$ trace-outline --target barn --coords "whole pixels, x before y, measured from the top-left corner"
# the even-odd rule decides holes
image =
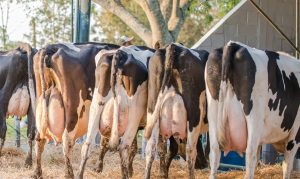
[[[275,51],[283,51],[295,56],[297,52],[293,46],[297,46],[299,38],[299,11],[298,13],[299,5],[299,0],[257,0],[253,1],[247,0],[243,0],[237,5],[205,34],[192,48],[197,49],[204,49],[208,51],[224,46],[229,40],[238,41],[259,49],[267,49]],[[269,163],[273,164],[280,160],[280,157],[271,145],[262,146],[261,158],[264,163]],[[222,156],[223,166],[233,167],[235,166],[230,164],[244,165],[244,158],[240,158],[238,155],[234,153],[227,159]],[[261,14],[255,5],[256,5],[263,11]],[[279,28],[279,31],[272,25],[272,23]],[[299,165],[296,162],[294,166]],[[268,21],[268,17],[272,22]],[[280,30],[283,34],[283,35],[279,32]]]

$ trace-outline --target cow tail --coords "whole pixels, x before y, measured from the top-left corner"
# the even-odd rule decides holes
[[[218,140],[222,148],[226,145],[226,138],[225,134],[227,119],[226,107],[224,108],[225,97],[226,97],[228,87],[229,79],[229,74],[231,63],[234,58],[236,50],[236,48],[235,43],[234,43],[230,41],[224,48],[223,52],[222,61],[222,66],[221,79],[219,95],[218,112],[217,122]]]
[[[148,117],[147,121],[150,120],[151,120],[151,122],[147,123],[145,133],[145,138],[149,138],[151,136],[153,128],[157,121],[161,119],[161,110],[163,99],[163,95],[169,83],[171,78],[173,65],[175,52],[175,45],[171,44],[166,48],[166,54],[164,67],[164,71],[162,83],[157,99],[157,100],[151,119],[148,119],[151,117]]]
[[[169,83],[171,77],[173,65],[175,53],[175,45],[172,44],[170,45],[166,48],[166,57],[164,67],[165,68],[164,72],[164,76],[163,77],[161,90],[164,91],[166,87]]]
[[[118,146],[119,142],[118,124],[119,120],[119,99],[116,93],[116,88],[118,88],[118,81],[122,80],[117,78],[121,78],[121,75],[118,75],[117,62],[118,58],[118,54],[117,54],[113,56],[113,58],[111,68],[111,79],[110,83],[114,101],[113,120],[111,132],[111,135],[109,143],[110,148],[113,150]]]
[[[41,81],[42,97],[42,115],[40,120],[41,122],[41,133],[39,134],[44,134],[46,132],[48,125],[48,112],[47,107],[46,90],[46,84],[44,75],[44,71],[45,61],[48,57],[47,55],[45,56],[43,56],[42,60],[41,58],[40,69],[40,77]]]
[[[28,85],[30,97],[31,103],[31,107],[33,110],[34,116],[35,114],[36,103],[35,88],[34,80],[33,67],[33,57],[37,51],[37,50],[32,48],[29,44],[25,43],[21,43],[20,46],[20,48],[21,50],[26,52],[27,53],[27,57],[28,75]]]

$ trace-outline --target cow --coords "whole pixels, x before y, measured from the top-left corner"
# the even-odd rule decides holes
[[[82,157],[79,174],[78,173],[79,179],[83,177],[84,168],[88,155],[89,147],[99,129],[102,136],[101,141],[102,150],[100,155],[103,159],[104,155],[107,150],[106,146],[113,150],[114,150],[118,147],[121,159],[121,169],[123,178],[127,178],[131,177],[133,172],[132,163],[134,157],[137,151],[136,136],[139,126],[145,126],[145,119],[147,100],[147,77],[148,79],[147,62],[153,54],[153,49],[141,46],[131,45],[127,47],[123,46],[117,50],[112,50],[108,51],[102,50],[96,58],[98,62],[96,69],[96,82],[90,112],[90,120],[89,122],[87,138],[82,148]],[[100,162],[98,168],[102,169],[103,162]]]
[[[294,156],[300,145],[300,115],[299,111],[300,97],[300,90],[299,86],[300,74],[300,62],[291,56],[281,52],[265,51],[253,48],[239,42],[230,41],[222,48],[214,50],[209,56],[205,71],[205,79],[207,91],[208,113],[210,140],[210,168],[211,166],[210,179],[215,178],[220,159],[220,149],[224,150],[225,155],[229,151],[236,151],[242,155],[246,152],[246,171],[245,178],[254,178],[254,172],[257,161],[257,152],[260,144],[272,144],[278,152],[284,153],[283,172],[283,178],[290,178],[291,171],[293,167]]]
[[[34,88],[33,71],[32,66],[33,56],[36,52],[36,49],[32,48],[29,44],[22,43],[15,50],[4,52],[0,52],[0,59],[1,63],[0,68],[0,156],[4,144],[6,133],[7,128],[6,123],[6,117],[9,115],[15,115],[19,117],[26,115],[28,115],[28,126],[27,133],[29,148],[26,158],[25,162],[25,166],[28,167],[32,166],[32,142],[34,139],[35,134],[34,111],[34,107],[35,105],[33,100],[35,93]]]
[[[208,55],[208,51],[189,49],[178,43],[173,43],[168,45],[164,48],[160,48],[160,44],[156,46],[156,50],[149,63],[148,95],[147,106],[147,122],[144,135],[148,142],[146,148],[146,159],[145,178],[150,178],[150,172],[152,163],[155,156],[156,146],[159,145],[159,149],[163,147],[162,142],[170,138],[171,142],[176,144],[186,140],[186,159],[188,164],[189,174],[189,178],[194,178],[194,169],[197,153],[200,160],[201,168],[206,166],[206,161],[204,157],[201,141],[199,141],[199,135],[208,130],[208,124],[206,116],[206,102],[204,76],[204,70]],[[166,168],[161,168],[161,175],[166,178],[168,177],[168,169],[171,162],[171,158],[164,167]],[[169,158],[175,157],[177,150],[173,149],[169,153]]]
[[[95,80],[94,71],[95,73],[95,63],[94,59],[97,53],[103,49],[107,49],[118,48],[119,46],[111,44],[106,44],[88,43],[86,44],[54,44],[48,45],[37,52],[34,58],[34,71],[36,83],[36,125],[37,129],[36,142],[36,160],[37,164],[34,173],[33,177],[38,178],[42,177],[41,158],[45,143],[53,140],[55,144],[63,142],[63,149],[65,161],[65,177],[70,179],[74,177],[70,159],[71,151],[76,139],[85,134],[87,130],[88,120],[88,113],[90,106],[92,95],[92,89],[94,88]]]

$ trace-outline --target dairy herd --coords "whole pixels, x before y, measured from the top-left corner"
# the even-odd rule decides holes
[[[189,178],[195,178],[194,168],[203,168],[207,165],[200,138],[201,134],[209,132],[210,142],[209,162],[211,179],[215,178],[220,161],[220,150],[224,151],[225,155],[230,151],[236,151],[241,155],[246,154],[246,171],[245,178],[254,178],[254,171],[258,158],[257,153],[261,144],[273,144],[277,151],[284,154],[283,169],[283,178],[289,178],[293,167],[294,158],[300,144],[300,113],[299,109],[300,99],[300,62],[291,56],[280,52],[265,51],[253,48],[241,43],[230,41],[224,47],[214,50],[210,53],[204,50],[193,50],[176,43],[163,46],[156,44],[154,49],[142,46],[123,46],[101,43],[69,44],[53,44],[37,50],[26,44],[22,44],[14,50],[0,53],[0,152],[4,145],[6,130],[5,119],[7,115],[22,116],[28,114],[29,122],[28,132],[29,150],[25,163],[28,167],[32,165],[32,143],[35,138],[36,163],[33,177],[42,178],[42,154],[46,143],[52,141],[56,144],[62,143],[65,162],[65,178],[83,178],[85,166],[90,154],[90,146],[97,133],[101,133],[100,155],[97,167],[98,172],[102,172],[104,155],[109,149],[119,151],[121,160],[121,168],[122,178],[130,178],[134,171],[132,163],[137,152],[137,141],[136,136],[139,129],[144,129],[144,136],[147,140],[144,178],[151,178],[151,167],[157,151],[160,157],[160,175],[164,178],[168,178],[168,170],[172,160],[178,153],[186,159]],[[82,147],[80,168],[74,173],[70,159],[75,140],[86,134],[86,139]],[[185,145],[185,153],[177,151],[179,145]],[[165,148],[167,140],[171,141],[166,157]]]

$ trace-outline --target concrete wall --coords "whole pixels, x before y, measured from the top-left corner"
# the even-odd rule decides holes
[[[222,46],[230,40],[239,41],[253,47],[278,51],[283,51],[294,55],[295,53],[292,47],[267,21],[254,7],[248,0],[242,0],[238,5],[221,20],[202,38],[191,48],[204,49],[209,51]],[[295,0],[256,0],[256,2],[266,13],[282,30],[294,43],[295,39]]]

